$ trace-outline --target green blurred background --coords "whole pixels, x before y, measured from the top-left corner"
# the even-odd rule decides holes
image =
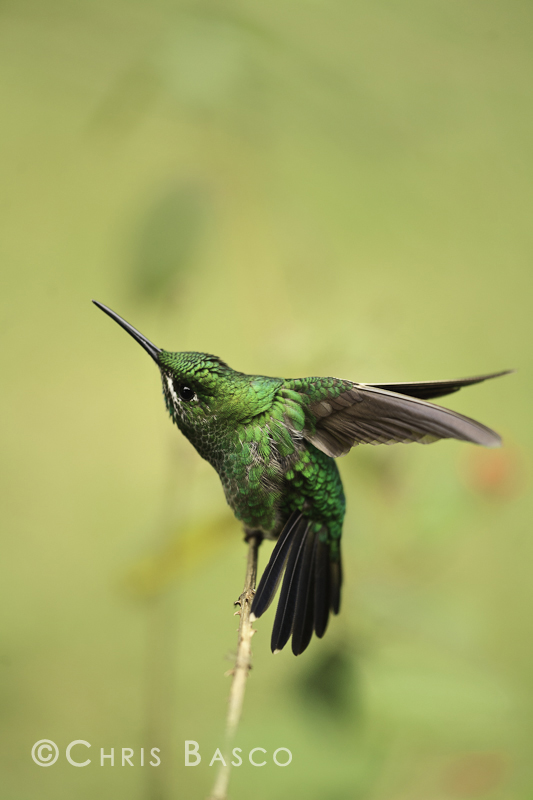
[[[533,697],[531,484],[531,306],[533,142],[533,5],[525,0],[364,0],[182,3],[165,0],[5,0],[0,7],[0,146],[2,393],[1,737],[1,797],[12,800],[204,798],[215,777],[207,762],[221,743],[236,627],[232,604],[242,589],[246,551],[215,474],[165,416],[157,371],[146,354],[89,302],[92,296],[115,308],[161,347],[214,352],[242,371],[287,376],[334,375],[368,382],[449,378],[514,367],[519,373],[455,394],[447,404],[501,431],[506,448],[489,452],[452,441],[426,447],[358,448],[339,463],[349,501],[345,530],[345,586],[342,614],[302,657],[269,654],[272,611],[259,623],[238,746],[267,748],[268,766],[234,769],[230,791],[233,800],[306,797],[312,800],[524,799],[533,797]],[[161,767],[99,767],[99,749],[161,747]],[[63,753],[52,769],[40,769],[30,759],[31,746],[42,737],[56,741]],[[91,742],[91,766],[76,770],[64,760],[64,747],[75,738]],[[198,740],[204,760],[196,769],[183,766],[184,739]],[[290,747],[294,762],[284,770],[270,763],[274,748]]]

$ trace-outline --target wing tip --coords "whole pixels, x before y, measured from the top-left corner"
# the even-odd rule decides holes
[[[498,448],[502,446],[502,438],[497,432],[487,427],[483,426],[479,423],[475,423],[477,428],[476,433],[477,435],[472,434],[466,437],[465,436],[465,441],[474,444],[488,448]]]

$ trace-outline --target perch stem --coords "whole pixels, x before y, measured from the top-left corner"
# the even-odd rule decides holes
[[[240,619],[238,631],[238,644],[235,665],[232,671],[232,680],[229,697],[226,723],[224,757],[225,764],[220,765],[212,792],[208,800],[227,800],[227,794],[229,782],[231,765],[231,750],[242,713],[247,677],[251,668],[251,640],[254,633],[250,619],[250,612],[256,585],[257,575],[258,551],[261,540],[260,534],[249,534],[247,538],[248,544],[248,551],[245,581],[243,591],[235,604],[240,609],[235,613],[240,615]]]

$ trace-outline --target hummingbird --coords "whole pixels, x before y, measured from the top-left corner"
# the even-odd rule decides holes
[[[170,417],[199,453],[218,472],[227,502],[249,536],[275,540],[275,546],[258,585],[251,608],[251,620],[260,618],[271,604],[282,582],[271,638],[271,652],[279,652],[292,636],[292,652],[297,656],[305,651],[314,633],[320,639],[325,633],[331,612],[339,614],[342,582],[341,539],[346,503],[341,479],[335,460],[359,444],[430,443],[447,437],[493,448],[502,444],[498,434],[479,422],[427,401],[456,392],[461,388],[509,373],[513,370],[454,380],[399,383],[360,383],[332,377],[313,377],[289,379],[247,374],[232,369],[218,356],[197,352],[173,352],[159,348],[110,308],[94,300],[95,304],[128,332],[154,360],[160,371],[165,403]]]

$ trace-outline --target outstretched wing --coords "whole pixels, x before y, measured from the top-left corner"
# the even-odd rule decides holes
[[[413,397],[373,385],[354,383],[345,380],[316,378],[290,381],[290,390],[306,395],[305,411],[306,421],[302,433],[306,439],[329,456],[336,457],[346,454],[352,447],[360,443],[385,444],[414,442],[428,443],[445,438],[453,438],[489,447],[498,447],[501,443],[500,435],[480,423],[451,410],[435,405],[417,397]],[[420,390],[421,384],[413,384]],[[458,385],[457,381],[446,384]]]
[[[409,396],[427,400],[447,395],[456,392],[463,387],[476,384],[486,380],[512,373],[515,370],[507,370],[499,372],[468,378],[446,381],[409,382],[405,383],[369,384],[368,385],[381,389]]]

